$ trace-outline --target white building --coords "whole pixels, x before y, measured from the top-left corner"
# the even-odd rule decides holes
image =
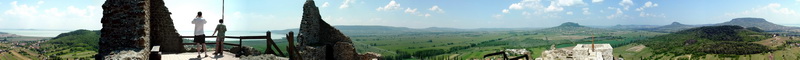
[[[613,54],[612,56],[613,49],[610,44],[578,44],[574,47],[568,48],[562,48],[549,50],[542,52],[542,56],[538,58],[535,59],[538,60],[613,60]]]

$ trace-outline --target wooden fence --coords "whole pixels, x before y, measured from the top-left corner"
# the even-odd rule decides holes
[[[266,36],[225,36],[225,38],[230,38],[239,39],[239,40],[238,44],[230,43],[221,43],[224,45],[229,45],[233,46],[242,47],[242,40],[245,39],[266,39],[266,43],[267,47],[264,52],[266,54],[275,54],[278,56],[285,56],[282,51],[278,47],[274,41],[271,37],[271,32],[267,31]],[[286,36],[287,40],[289,44],[287,47],[288,47],[289,56],[287,57],[291,58],[295,58],[293,56],[298,53],[296,51],[295,53],[294,43],[293,38],[294,40],[293,32],[289,32]],[[233,53],[238,53],[237,56],[241,56],[239,55],[246,52],[242,51],[245,49],[240,49],[240,51],[237,51]],[[181,36],[181,38],[194,38],[194,36]],[[204,38],[215,38],[218,36],[204,36]],[[184,45],[195,45],[195,43],[181,43]],[[217,43],[213,42],[215,43],[204,43],[207,44],[212,44],[216,45]],[[230,49],[227,49],[223,51],[230,51]],[[276,50],[279,53],[275,53]],[[273,49],[274,47],[274,51]]]

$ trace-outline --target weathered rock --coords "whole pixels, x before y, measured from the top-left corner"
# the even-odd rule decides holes
[[[101,30],[101,37],[99,43],[99,52],[96,56],[97,60],[120,60],[127,59],[125,60],[135,59],[139,60],[148,59],[149,52],[149,47],[150,37],[148,34],[150,33],[149,20],[149,5],[148,0],[108,0],[102,5],[103,9],[103,16],[101,22],[103,27]]]
[[[233,52],[237,52],[242,51],[246,53],[234,53],[236,54],[240,54],[244,56],[259,55],[262,53],[260,52],[254,48],[252,47],[242,46],[244,47],[235,47],[231,48],[231,50],[229,51]]]
[[[364,54],[359,55],[360,59],[358,60],[377,60],[382,57],[380,56],[382,55],[372,52],[367,52]]]
[[[175,27],[174,29],[173,21],[170,16],[171,13],[169,12],[167,7],[164,5],[164,1],[162,0],[150,0],[150,20],[151,34],[150,32],[152,42],[150,43],[154,45],[159,45],[161,46],[160,50],[161,52],[172,53],[180,53],[185,51],[183,44],[182,46],[182,41],[179,34],[177,33]]]
[[[325,60],[327,54],[326,50],[323,49],[326,49],[326,46],[307,46],[299,45],[301,46],[297,46],[302,48],[298,48],[299,56],[299,58],[301,58],[305,60]]]
[[[305,3],[303,16],[300,28],[300,32],[299,34],[303,35],[304,38],[300,38],[298,39],[302,42],[299,44],[316,46],[325,45],[332,45],[336,43],[337,42],[346,42],[351,43],[351,40],[342,33],[337,29],[329,25],[329,24],[322,20],[317,7],[314,4],[313,0],[309,0]],[[308,33],[303,33],[303,32],[307,32]]]
[[[362,59],[361,55],[357,54],[355,48],[354,48],[351,40],[337,29],[329,25],[329,24],[322,20],[318,10],[313,0],[307,0],[304,6],[304,11],[299,32],[298,40],[300,41],[298,46],[299,58],[306,60],[355,60]]]
[[[263,54],[265,55],[251,56],[247,56],[241,57],[241,60],[289,60],[288,58],[276,56],[272,54]]]
[[[355,60],[360,58],[356,58],[358,55],[355,50],[352,44],[353,43],[341,42],[337,42],[334,46],[333,50],[345,50],[343,51],[337,51],[332,53],[336,54],[333,56],[336,57],[337,60]]]

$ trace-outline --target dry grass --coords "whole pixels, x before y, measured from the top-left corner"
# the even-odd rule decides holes
[[[638,52],[645,48],[647,48],[643,45],[639,45],[626,49],[626,51]]]

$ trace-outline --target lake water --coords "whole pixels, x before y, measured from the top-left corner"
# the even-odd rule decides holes
[[[10,30],[0,30],[0,32],[5,32],[7,33],[20,35],[25,36],[42,37],[56,37],[58,34],[70,32],[70,30],[12,30],[8,29]]]
[[[795,27],[800,27],[800,24],[779,24],[781,25]]]
[[[7,33],[20,35],[24,36],[43,37],[55,37],[60,34],[62,33],[66,33],[75,30],[22,30],[4,29],[0,29],[0,32],[5,32]],[[264,36],[266,35],[266,31],[229,31],[225,33],[228,36]],[[194,35],[193,32],[194,31],[178,31],[178,33],[182,36],[190,36]],[[285,34],[270,34],[272,35],[271,38],[276,39],[281,39],[285,37]],[[215,41],[215,38],[207,38],[206,41]],[[238,41],[238,39],[224,39],[227,41]],[[213,31],[206,31],[205,33],[210,36]],[[251,39],[254,40],[265,40],[263,39]]]

